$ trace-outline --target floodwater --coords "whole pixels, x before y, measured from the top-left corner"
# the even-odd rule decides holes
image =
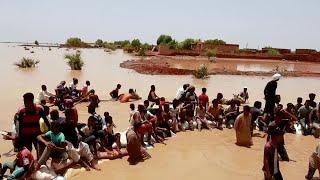
[[[143,75],[127,69],[120,68],[119,63],[134,58],[120,50],[108,53],[100,49],[81,49],[82,55],[85,65],[83,71],[71,71],[67,65],[63,55],[75,51],[55,48],[50,51],[46,48],[29,48],[36,53],[27,52],[22,47],[11,44],[0,44],[0,73],[2,84],[0,91],[1,97],[0,130],[11,130],[12,116],[22,104],[22,95],[26,92],[33,92],[36,96],[42,84],[46,84],[51,92],[62,79],[70,83],[73,77],[78,77],[81,87],[86,80],[90,80],[93,88],[102,100],[110,99],[108,94],[118,83],[122,84],[121,92],[127,92],[129,88],[135,89],[143,98],[147,97],[150,85],[156,85],[158,95],[163,96],[170,100],[174,98],[177,89],[185,83],[196,85],[199,94],[202,87],[207,87],[210,100],[219,92],[223,92],[226,98],[231,98],[233,94],[239,93],[244,86],[248,86],[251,105],[256,100],[263,101],[263,90],[270,77],[240,76],[216,75],[204,80],[195,79],[191,76]],[[169,174],[166,174],[167,179],[194,179],[193,170],[196,166],[191,163],[199,163],[199,177],[208,178],[219,178],[228,179],[242,177],[239,179],[262,179],[261,167],[262,163],[262,153],[264,139],[257,139],[254,148],[246,149],[235,147],[234,142],[233,131],[227,130],[222,133],[203,132],[204,140],[198,141],[200,135],[195,132],[189,137],[186,132],[170,140],[167,146],[158,145],[150,154],[155,157],[136,167],[128,166],[126,160],[118,160],[114,162],[117,167],[110,177],[112,179],[117,179],[117,174],[125,172],[118,167],[129,168],[128,173],[122,174],[121,179],[146,179],[155,178],[151,167],[162,168],[161,173],[165,173],[166,169],[173,174],[176,166],[180,166],[187,169],[178,171],[170,178]],[[302,77],[285,77],[279,81],[278,92],[282,97],[283,104],[294,102],[298,96],[306,98],[309,92],[319,94],[320,84],[320,78]],[[308,155],[313,150],[315,142],[313,138],[306,138],[294,135],[289,137],[288,146],[296,149],[288,149],[289,153],[296,156],[295,160],[300,162],[285,165],[285,172],[289,175],[291,167],[295,169],[291,175],[285,177],[298,177],[303,180],[302,175],[306,170]],[[116,102],[102,102],[98,112],[109,111],[118,126],[117,131],[124,130],[128,125],[129,105]],[[30,57],[41,61],[37,68],[26,70],[19,69],[12,64],[23,57]],[[81,122],[87,122],[86,104],[77,105]],[[5,142],[0,140],[2,144],[0,148],[1,152],[8,152],[11,148],[10,142]],[[80,177],[87,178],[94,177],[98,180],[106,171],[99,173],[88,173]],[[303,140],[306,148],[296,150],[297,144]],[[113,165],[109,162],[101,166],[111,169]],[[225,156],[219,157],[214,152],[222,154],[228,152]],[[244,165],[247,161],[246,155],[251,162],[248,166]],[[210,144],[205,143],[210,139],[214,142]],[[175,161],[169,167],[169,160]],[[154,179],[162,179],[160,175]],[[224,137],[218,141],[214,139]],[[197,142],[193,148],[193,141]],[[143,171],[146,167],[148,172]],[[212,170],[218,171],[214,174]],[[75,179],[81,178],[77,175]]]
[[[221,58],[217,58],[217,62],[213,63],[209,63],[207,58],[189,57],[189,59],[180,57],[174,57],[175,61],[169,61],[170,65],[175,68],[186,69],[194,69],[198,68],[201,64],[205,64],[212,72],[224,70],[231,72],[241,71],[242,72],[267,72],[278,71],[283,72],[285,71],[292,72],[319,73],[320,73],[320,63],[303,62],[299,62],[280,60],[272,60],[250,59],[235,59]]]

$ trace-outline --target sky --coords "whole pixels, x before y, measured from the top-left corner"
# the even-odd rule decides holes
[[[222,39],[229,43],[239,44],[243,48],[261,48],[267,46],[279,48],[310,48],[320,50],[320,0],[156,0],[57,0],[0,0],[0,41],[32,42],[36,39],[40,42],[56,42],[61,43],[70,37],[78,37],[87,42],[93,42],[98,38],[109,41],[139,38],[142,42],[155,43],[159,35],[167,34],[180,41],[186,38],[207,39]]]

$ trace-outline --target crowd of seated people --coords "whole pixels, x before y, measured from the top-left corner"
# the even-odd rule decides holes
[[[215,129],[234,128],[236,132],[236,145],[249,147],[253,145],[252,138],[255,129],[266,131],[270,123],[285,120],[283,127],[285,132],[295,133],[295,124],[299,124],[304,135],[312,134],[318,138],[320,134],[320,108],[315,102],[315,94],[310,93],[309,98],[302,104],[303,99],[299,97],[296,105],[288,102],[287,107],[282,107],[280,94],[277,98],[273,117],[263,112],[261,101],[255,101],[253,107],[243,103],[248,102],[249,96],[247,87],[239,94],[241,100],[234,98],[226,100],[221,92],[210,102],[206,88],[201,88],[202,92],[198,97],[195,86],[185,84],[179,89],[175,98],[170,103],[166,98],[157,95],[155,85],[152,85],[147,99],[137,105],[131,102],[128,129],[123,133],[115,133],[113,129],[117,126],[109,112],[105,112],[102,116],[95,111],[99,106],[100,101],[94,90],[89,90],[90,81],[86,81],[82,89],[78,89],[78,81],[75,77],[68,88],[63,80],[56,88],[56,94],[48,92],[46,86],[42,85],[39,95],[35,99],[32,93],[23,94],[24,104],[16,114],[14,119],[15,131],[2,136],[7,140],[12,140],[17,156],[15,163],[4,163],[1,168],[0,179],[10,168],[12,173],[6,178],[11,179],[25,178],[29,179],[39,174],[44,165],[57,175],[63,175],[69,167],[77,165],[81,166],[88,170],[92,169],[100,170],[97,164],[98,159],[114,159],[129,156],[128,160],[130,164],[136,164],[151,157],[146,150],[155,143],[165,143],[165,140],[182,131],[190,131],[207,129],[211,130]],[[110,92],[111,97],[123,103],[135,99],[141,99],[133,89],[129,89],[129,94],[118,94],[122,85],[118,84],[115,90]],[[89,101],[88,110],[89,118],[85,121],[79,121],[76,102]],[[289,160],[283,141],[280,147],[280,156],[285,160]],[[51,103],[58,108],[47,106]]]

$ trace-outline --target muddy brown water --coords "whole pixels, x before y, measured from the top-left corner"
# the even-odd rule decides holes
[[[170,101],[174,98],[176,91],[182,84],[187,83],[195,85],[199,94],[202,87],[207,87],[209,96],[212,101],[218,92],[223,92],[226,98],[231,98],[233,94],[240,92],[244,86],[248,86],[251,104],[256,100],[263,101],[263,89],[271,77],[240,76],[216,75],[204,80],[195,79],[191,76],[142,75],[131,70],[120,68],[118,63],[135,58],[119,50],[109,53],[99,49],[81,49],[82,55],[85,65],[83,71],[71,71],[67,65],[64,55],[75,51],[64,49],[52,48],[50,52],[48,48],[30,48],[29,52],[19,46],[10,44],[0,44],[0,72],[2,80],[0,90],[1,97],[0,130],[11,130],[13,115],[22,104],[22,95],[26,92],[33,92],[36,96],[42,84],[46,84],[51,92],[62,79],[70,83],[73,77],[79,78],[81,87],[86,80],[90,80],[92,85],[101,99],[109,99],[108,94],[118,83],[122,84],[121,92],[127,92],[129,88],[134,88],[142,97],[146,98],[151,84],[156,84],[157,95],[167,97]],[[264,139],[255,139],[255,145],[252,149],[241,148],[234,145],[235,134],[231,129],[222,133],[214,131],[213,133],[205,131],[200,133],[196,132],[183,133],[169,140],[167,146],[158,145],[151,152],[153,158],[136,166],[128,166],[125,159],[107,162],[102,164],[102,168],[109,169],[114,168],[114,172],[107,171],[86,173],[76,173],[71,176],[77,179],[83,179],[91,177],[97,179],[103,175],[113,179],[163,179],[160,174],[165,174],[164,179],[194,179],[198,177],[204,178],[241,179],[262,179],[261,167]],[[303,137],[296,135],[287,135],[287,140],[289,155],[294,155],[297,162],[283,163],[285,177],[292,179],[302,179],[306,170],[308,157],[317,142],[311,137]],[[285,77],[279,81],[278,92],[282,97],[282,103],[295,102],[298,96],[306,98],[309,92],[319,94],[320,78],[304,77]],[[124,130],[128,125],[129,105],[116,102],[102,102],[98,112],[109,111],[118,125],[117,130]],[[41,61],[37,68],[26,70],[19,69],[12,64],[24,57],[30,57]],[[85,103],[77,106],[82,122],[86,122],[87,116]],[[7,153],[12,147],[10,142],[1,140],[1,153]],[[9,154],[3,154],[2,160],[8,159]],[[31,49],[36,53],[30,53]],[[119,173],[123,174],[117,178]],[[180,170],[175,170],[178,166]]]

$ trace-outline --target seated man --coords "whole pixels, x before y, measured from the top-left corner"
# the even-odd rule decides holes
[[[90,104],[96,105],[95,106],[95,107],[99,107],[100,100],[98,96],[98,95],[95,94],[95,90],[91,90],[90,93],[89,98]]]
[[[212,105],[210,105],[207,111],[207,113],[209,120],[216,122],[217,126],[217,127],[219,130],[223,130],[222,126],[223,120],[223,111],[224,111],[222,106],[220,105],[218,100],[216,99],[215,98],[212,102]]]
[[[81,100],[84,101],[88,101],[88,99],[89,101],[88,96],[90,92],[89,91],[89,87],[91,83],[89,82],[91,81],[86,81],[85,85],[83,86],[80,92],[80,97],[85,99]]]
[[[149,92],[148,99],[150,102],[156,102],[159,98],[156,94],[155,92],[156,88],[155,90],[155,85],[151,85],[151,88]]]
[[[141,161],[152,157],[147,153],[147,151],[141,146],[141,142],[137,130],[138,132],[138,124],[136,124],[128,130],[127,135],[127,146],[126,148],[129,156],[128,161],[131,165],[134,165]]]
[[[39,104],[41,103],[41,101],[45,100],[45,102],[48,102],[53,103],[49,101],[51,100],[50,99],[55,96],[55,95],[47,91],[47,89],[46,85],[42,85],[41,87],[41,91],[38,94],[36,98],[36,103]]]
[[[263,122],[260,121],[262,121],[263,111],[261,108],[262,107],[262,103],[260,101],[256,101],[255,100],[254,105],[251,109],[252,121],[252,128],[251,130],[253,134],[253,131],[256,127],[258,125],[260,131],[263,131],[264,126],[265,126],[267,125]]]
[[[313,179],[314,173],[318,170],[320,173],[320,143],[318,143],[316,148],[314,152],[313,152],[309,158],[309,163],[308,174],[304,177],[309,180]]]
[[[206,109],[204,105],[200,103],[196,108],[196,116],[195,116],[198,128],[198,129],[200,132],[202,128],[209,129],[210,129],[208,122],[206,118]]]
[[[310,122],[310,127],[312,130],[312,135],[313,133],[314,137],[319,138],[320,136],[320,105],[319,103],[318,108],[313,109],[310,114],[309,116]]]
[[[247,92],[247,87],[244,87],[243,91],[239,94],[240,97],[242,101],[242,103],[246,103],[248,101],[249,97],[248,90]]]
[[[120,102],[123,103],[129,102],[131,100],[140,100],[141,98],[133,89],[129,89],[129,93],[128,94],[124,94],[119,97]]]
[[[310,130],[310,127],[306,127],[310,124],[309,116],[311,111],[312,111],[312,107],[310,107],[310,100],[306,100],[305,104],[303,105],[305,106],[300,107],[298,111],[298,118],[299,122],[301,125],[302,130],[304,135],[305,135],[309,134]]]
[[[237,106],[235,101],[231,99],[230,104],[224,111],[225,116],[226,120],[225,123],[227,128],[230,128],[234,126],[234,123],[236,119],[239,114],[239,106]]]
[[[4,174],[6,173],[7,169],[10,169],[11,173],[7,178],[9,180],[19,179],[20,178],[26,174],[29,170],[30,165],[33,163],[34,159],[33,155],[31,153],[27,148],[23,146],[23,139],[21,138],[19,138],[15,141],[17,141],[17,145],[18,153],[15,160],[12,162],[5,162],[2,166],[0,175],[0,179],[2,179]]]
[[[122,94],[119,95],[119,90],[121,89],[121,85],[119,84],[118,83],[116,89],[112,90],[109,94],[110,95],[112,99],[118,100],[121,95],[124,95]]]
[[[51,123],[51,131],[49,131],[45,134],[39,135],[38,137],[38,141],[44,144],[46,147],[38,161],[39,164],[41,165],[45,165],[47,160],[51,157],[54,159],[59,159],[66,158],[66,147],[67,143],[65,141],[65,137],[63,133],[58,129],[60,129],[60,125],[58,122],[54,121],[52,122]]]
[[[252,117],[250,111],[250,107],[248,106],[244,106],[244,110],[236,119],[234,126],[234,128],[236,132],[236,144],[240,146],[250,147],[253,143],[252,141],[251,130],[251,119]]]

